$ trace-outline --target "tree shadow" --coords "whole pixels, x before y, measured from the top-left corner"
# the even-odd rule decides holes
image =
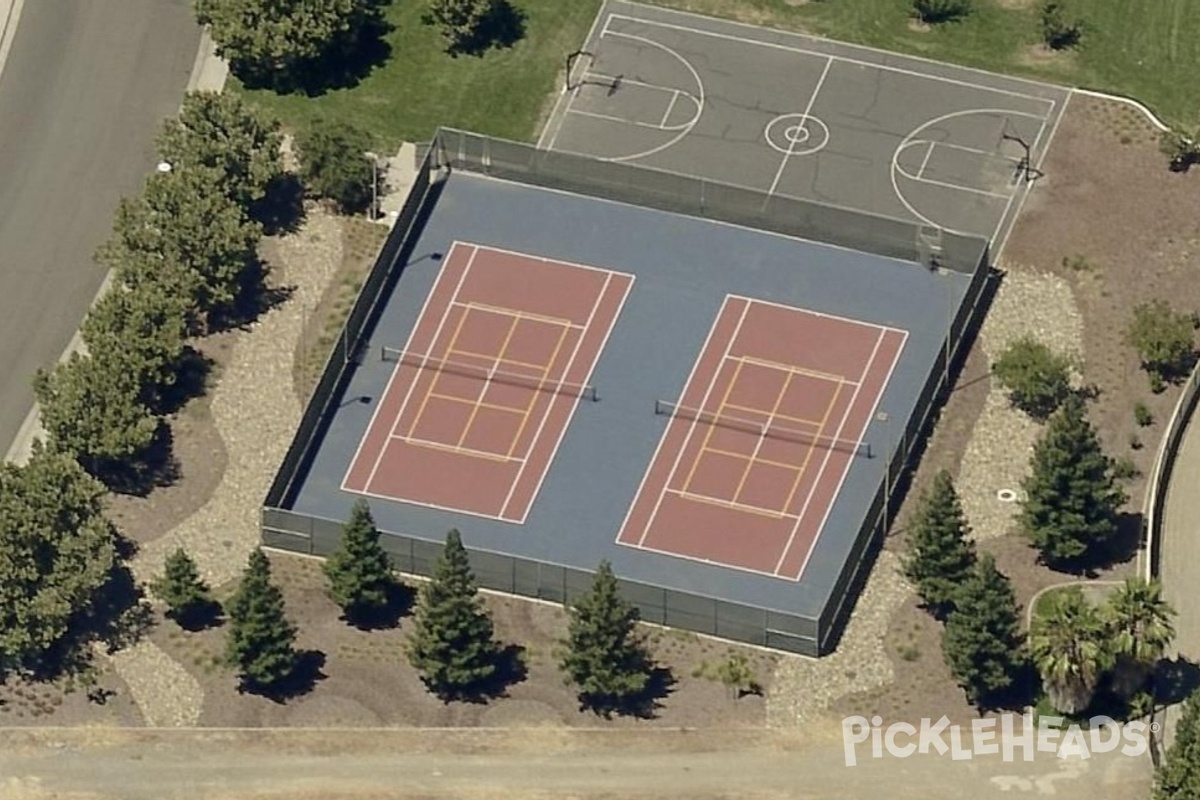
[[[1101,570],[1129,562],[1135,559],[1142,543],[1143,535],[1143,515],[1139,512],[1123,512],[1118,515],[1115,534],[1101,545],[1091,549],[1083,556],[1077,559],[1047,563],[1052,569],[1092,579],[1102,578]]]
[[[1041,677],[1033,663],[1026,657],[1014,669],[1010,685],[998,691],[993,692],[981,699],[977,706],[981,714],[989,711],[1022,713],[1027,708],[1034,705],[1042,690]]]
[[[245,329],[271,310],[290,299],[295,292],[296,286],[271,286],[267,284],[268,269],[262,261],[257,261],[252,265],[241,276],[241,287],[233,303],[227,308],[216,311],[210,319],[209,333],[217,333],[235,329]]]
[[[1160,659],[1157,663],[1151,678],[1155,702],[1164,705],[1174,705],[1184,701],[1200,687],[1200,666],[1186,657],[1180,656],[1172,659]]]
[[[215,361],[189,345],[184,348],[175,370],[175,381],[169,386],[162,388],[151,407],[158,414],[168,416],[181,410],[190,400],[205,395]]]
[[[260,696],[279,704],[285,703],[289,700],[310,693],[319,681],[328,677],[323,671],[326,661],[326,655],[320,650],[304,650],[298,652],[296,665],[288,677],[268,686],[264,686],[242,679],[238,688],[239,694],[250,694]]]
[[[170,486],[179,480],[181,474],[180,465],[173,452],[173,434],[169,424],[162,419],[150,444],[140,453],[130,459],[83,465],[86,470],[100,481],[113,493],[138,497],[145,497],[156,488]]]
[[[363,631],[395,629],[399,624],[400,620],[410,612],[416,599],[416,590],[401,581],[395,581],[387,590],[387,599],[384,607],[359,610],[351,610],[344,613],[341,618],[354,627]]]
[[[306,215],[304,206],[305,188],[299,176],[293,173],[285,172],[273,178],[267,187],[264,197],[254,203],[250,210],[250,217],[261,225],[265,236],[272,236],[296,232],[304,222]]]
[[[392,47],[385,39],[394,29],[383,13],[390,0],[365,0],[359,4],[361,17],[348,31],[330,41],[321,56],[311,60],[294,62],[279,70],[261,70],[250,64],[236,60],[231,61],[231,71],[248,89],[265,89],[281,94],[303,94],[313,98],[333,90],[353,88],[391,57]]]
[[[656,718],[664,699],[671,694],[677,681],[669,668],[656,665],[651,670],[648,682],[642,691],[634,695],[622,698],[608,696],[585,694],[579,694],[580,710],[589,710],[607,720],[615,716],[630,717],[647,720]]]
[[[181,628],[190,632],[197,632],[221,625],[224,621],[224,610],[221,604],[215,600],[209,599],[194,604],[177,612],[167,611],[166,616],[171,619]]]

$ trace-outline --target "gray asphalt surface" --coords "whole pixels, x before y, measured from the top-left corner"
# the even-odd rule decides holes
[[[105,276],[91,256],[109,232],[116,203],[121,196],[135,194],[155,161],[152,140],[159,121],[177,111],[201,37],[187,0],[36,0],[24,4],[15,38],[0,80],[0,377],[0,454],[8,448],[33,403],[31,378],[38,367],[56,362],[77,328]]]

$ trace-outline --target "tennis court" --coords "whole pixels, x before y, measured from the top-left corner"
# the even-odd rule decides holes
[[[523,523],[567,427],[580,402],[599,399],[587,382],[634,279],[629,275],[454,242],[405,348],[381,347],[380,357],[397,364],[342,485],[355,493]]]
[[[617,540],[633,547],[798,581],[854,458],[872,457],[863,438],[908,335],[903,331],[748,298],[727,295],[678,402],[659,402],[659,411],[671,417]]]

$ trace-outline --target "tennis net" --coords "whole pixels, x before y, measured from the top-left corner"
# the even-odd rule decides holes
[[[388,362],[397,362],[404,365],[477,379],[481,381],[522,387],[554,394],[562,394],[581,398],[593,402],[599,400],[595,386],[563,382],[548,378],[539,378],[503,370],[458,362],[410,352],[397,348],[382,346],[381,359]]]
[[[654,413],[708,425],[755,434],[761,437],[793,442],[835,451],[847,452],[852,455],[872,458],[870,443],[822,435],[786,426],[765,420],[759,421],[682,406],[668,401],[656,400]]]

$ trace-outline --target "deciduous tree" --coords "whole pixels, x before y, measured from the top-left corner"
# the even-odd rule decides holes
[[[1186,374],[1195,362],[1194,332],[1195,322],[1191,315],[1175,312],[1166,301],[1158,299],[1135,306],[1128,333],[1128,341],[1137,351],[1143,367],[1151,377],[1152,386],[1156,389],[1160,388],[1163,381],[1171,380]]]
[[[47,668],[47,658],[65,642],[75,621],[95,610],[94,601],[110,580],[116,561],[116,531],[103,512],[104,488],[69,457],[36,444],[27,465],[0,464],[0,671]]]
[[[489,20],[494,16],[498,0],[432,0],[429,8],[428,21],[438,26],[447,42],[447,50],[452,53],[464,52],[473,50],[485,36],[485,28]]]
[[[369,134],[342,120],[321,118],[313,122],[308,128],[297,135],[296,144],[303,179],[310,192],[320,197],[332,200],[343,212],[356,212],[367,208],[372,201],[373,188],[372,183],[377,177],[366,154],[372,148]]]
[[[263,198],[270,183],[282,173],[281,145],[282,137],[278,120],[263,110],[245,101],[238,92],[198,92],[186,94],[179,115],[163,124],[156,139],[156,145],[163,160],[172,165],[173,171],[202,169],[216,170],[224,194],[248,211],[253,203]],[[255,0],[254,5],[263,5]]]
[[[1071,360],[1066,356],[1056,353],[1046,345],[1029,336],[1025,336],[1015,340],[1008,345],[993,365],[993,372],[1008,391],[1011,403],[1035,419],[1044,420],[1052,414],[1071,392],[1070,376]]]

